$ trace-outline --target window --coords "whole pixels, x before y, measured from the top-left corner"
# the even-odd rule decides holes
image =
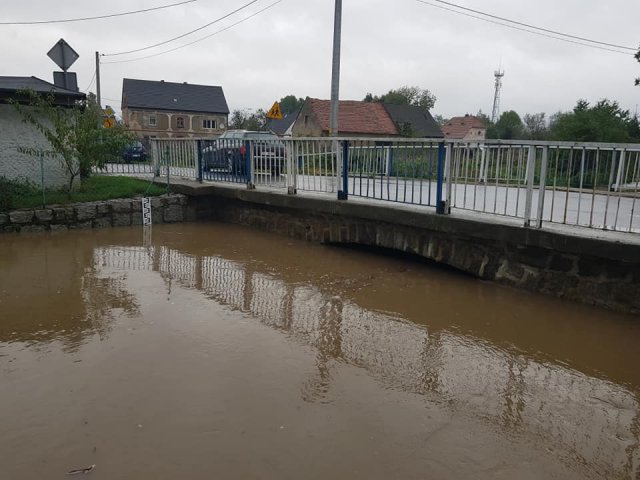
[[[152,127],[156,127],[157,125],[157,117],[154,115],[150,115],[148,118],[148,126]]]
[[[176,122],[176,126],[181,129],[184,128],[184,118],[182,117],[177,117]]]
[[[216,127],[216,120],[210,119],[204,119],[203,122],[202,127],[203,125],[203,129],[215,129]]]
[[[307,126],[308,125],[309,117],[310,116],[306,115],[304,117],[304,126]]]

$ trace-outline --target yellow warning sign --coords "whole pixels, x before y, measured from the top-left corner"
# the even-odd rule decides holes
[[[272,119],[282,119],[283,117],[280,107],[278,102],[276,101],[268,112],[267,111],[266,117]]]
[[[108,104],[105,109],[103,111],[103,128],[112,128],[115,126],[116,122],[115,115],[115,111]]]

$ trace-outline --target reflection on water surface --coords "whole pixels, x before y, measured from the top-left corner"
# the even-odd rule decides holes
[[[72,438],[59,439],[58,421],[77,417],[75,411],[52,411],[36,393],[74,397],[72,402],[104,423],[101,442],[126,438],[108,426],[114,415],[124,421],[132,408],[129,393],[158,389],[151,420],[159,430],[153,434],[175,437],[159,448],[169,453],[200,432],[196,418],[213,422],[211,445],[225,444],[225,459],[237,457],[251,465],[274,465],[263,478],[275,478],[277,471],[300,474],[295,461],[284,463],[270,448],[280,445],[292,456],[308,457],[309,448],[339,439],[355,450],[351,463],[329,448],[304,464],[323,463],[315,471],[343,478],[356,467],[374,479],[400,472],[399,478],[419,478],[424,468],[433,468],[437,478],[536,476],[545,468],[550,476],[633,478],[640,475],[640,423],[638,353],[640,330],[631,318],[498,287],[408,261],[306,244],[226,225],[155,226],[152,241],[144,244],[140,228],[55,236],[0,238],[0,305],[7,314],[0,326],[0,380],[14,388],[0,400],[0,407],[13,418],[1,432],[0,449],[36,462],[46,475],[52,456],[66,458],[82,450]],[[258,442],[249,462],[247,445],[227,441],[248,414],[239,406],[276,413],[281,404],[292,407],[280,420],[306,432],[316,432],[313,441],[294,438],[279,444],[268,429],[250,440]],[[214,472],[236,479],[243,470],[233,463],[212,468],[194,447],[189,455],[201,463],[184,468],[196,478]],[[58,393],[56,376],[39,376],[50,367],[56,375],[71,375],[70,358],[85,380],[71,392]],[[168,377],[195,403],[193,412],[177,411]],[[56,438],[53,446],[23,454],[36,433],[43,442]],[[437,455],[424,433],[432,430],[442,436]],[[17,478],[29,478],[25,464],[18,462],[9,471]],[[378,459],[397,468],[387,473],[375,461],[378,448],[387,452]],[[217,400],[217,384],[223,384],[232,401]],[[256,426],[269,422],[269,412],[255,417]],[[139,471],[149,472],[147,452],[137,449],[146,467]],[[73,438],[84,427],[63,427]],[[375,408],[375,415],[357,419],[366,408]],[[126,380],[130,372],[136,373],[135,388]],[[376,436],[375,448],[362,440]],[[93,377],[106,370],[103,383]],[[336,429],[331,436],[322,436],[324,429]],[[102,463],[118,463],[111,454]],[[271,381],[263,388],[256,388],[267,377]],[[172,478],[164,459],[165,478]],[[117,461],[133,462],[129,455]]]

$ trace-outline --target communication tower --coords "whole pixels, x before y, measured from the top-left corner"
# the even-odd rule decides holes
[[[491,122],[494,123],[498,120],[500,111],[500,93],[502,86],[502,79],[504,76],[504,71],[501,69],[494,71],[495,81],[495,91],[491,118]]]

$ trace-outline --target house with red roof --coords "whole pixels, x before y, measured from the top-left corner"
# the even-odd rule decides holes
[[[442,130],[446,139],[457,139],[467,141],[481,141],[485,140],[486,134],[486,125],[480,118],[467,114],[464,116],[451,118],[442,128]]]
[[[338,134],[344,136],[375,137],[399,137],[400,133],[396,125],[387,112],[383,104],[379,103],[371,103],[360,101],[339,101],[339,123]],[[330,100],[307,98],[301,110],[293,127],[293,137],[320,137],[329,135]]]

